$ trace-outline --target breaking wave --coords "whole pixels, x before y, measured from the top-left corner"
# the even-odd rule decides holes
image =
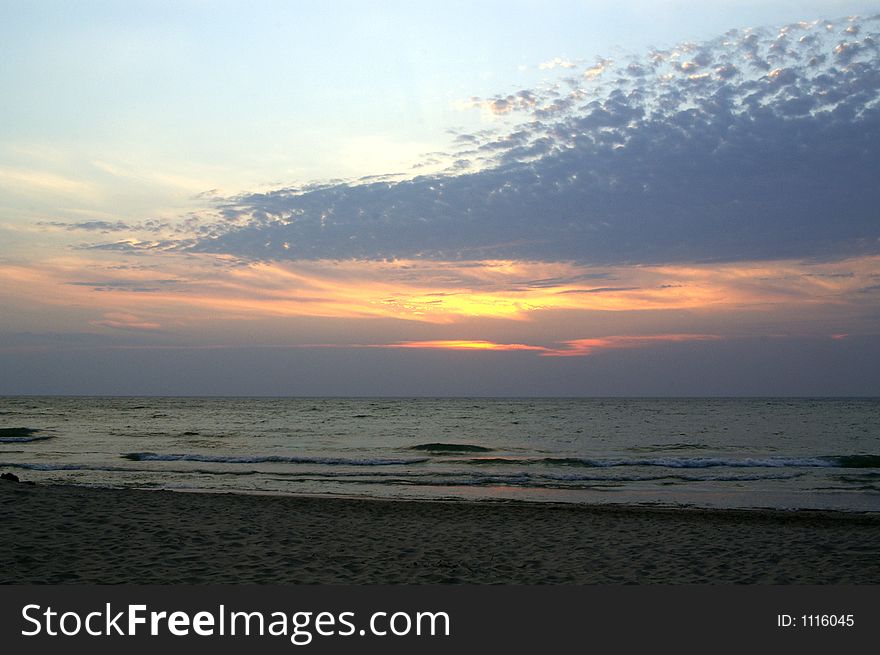
[[[880,455],[847,455],[842,456],[788,457],[727,458],[721,457],[670,457],[648,458],[546,458],[524,459],[498,457],[473,459],[468,461],[475,464],[488,464],[525,465],[544,464],[564,466],[600,468],[623,467],[660,467],[680,469],[695,469],[720,467],[745,468],[880,468]]]
[[[151,452],[122,454],[123,458],[135,461],[187,461],[213,463],[243,464],[258,463],[287,463],[356,466],[375,466],[406,465],[426,462],[427,458],[350,458],[295,456],[235,456],[195,454],[159,454]]]
[[[42,435],[38,435],[39,430],[33,428],[21,427],[14,427],[10,428],[0,428],[0,443],[23,443],[41,441],[51,439],[51,436]]]
[[[433,453],[451,453],[474,452],[490,452],[494,449],[482,446],[469,444],[441,443],[427,443],[413,446],[409,449],[414,450],[425,451]]]

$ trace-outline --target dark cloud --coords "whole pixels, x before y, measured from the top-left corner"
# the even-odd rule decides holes
[[[78,222],[46,221],[38,222],[39,226],[64,229],[70,231],[128,232],[138,231],[153,232],[158,232],[169,229],[172,227],[169,223],[155,220],[149,220],[134,224],[121,221],[86,221]]]
[[[75,222],[49,221],[42,221],[37,224],[43,227],[50,227],[59,228],[71,231],[77,230],[110,232],[115,231],[128,231],[132,230],[132,225],[119,221],[91,221]]]
[[[811,277],[827,279],[851,279],[855,277],[855,274],[852,272],[842,272],[838,273],[815,273],[803,274],[803,277]]]
[[[447,174],[290,188],[215,200],[216,223],[199,226],[196,238],[188,241],[121,242],[91,246],[117,250],[172,249],[229,254],[252,259],[351,259],[420,258],[450,260],[501,258],[612,264],[781,258],[832,258],[880,251],[880,184],[880,20],[875,18],[793,24],[778,30],[734,30],[711,42],[681,46],[617,63],[602,59],[554,85],[470,102],[495,113],[524,116],[522,123],[506,133],[456,134]]]
[[[529,281],[528,288],[554,288],[565,285],[575,284],[597,280],[601,280],[614,279],[611,273],[586,273],[561,277],[543,278]]]
[[[154,279],[150,280],[118,280],[96,281],[72,281],[67,283],[68,285],[90,287],[95,291],[120,291],[146,293],[165,291],[180,285],[183,281],[176,279]]]
[[[598,287],[598,288],[566,290],[558,292],[559,295],[572,294],[595,294],[639,290],[641,287]]]

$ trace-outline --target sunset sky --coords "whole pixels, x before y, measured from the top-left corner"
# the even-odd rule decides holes
[[[299,395],[880,395],[880,3],[836,1],[394,2],[0,2],[0,394]]]

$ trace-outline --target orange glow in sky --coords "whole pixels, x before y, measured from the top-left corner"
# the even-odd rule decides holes
[[[426,349],[457,350],[506,351],[535,351],[544,356],[587,356],[601,350],[616,349],[637,348],[664,342],[681,342],[717,340],[723,338],[716,335],[696,334],[660,334],[658,335],[624,336],[612,336],[571,340],[563,342],[557,347],[553,347],[515,343],[498,343],[482,340],[471,341],[459,340],[411,341],[368,347]]]
[[[173,343],[179,333],[195,334],[224,325],[231,343],[274,343],[301,346],[320,342],[321,335],[295,335],[279,327],[262,337],[266,320],[295,327],[302,319],[335,319],[357,322],[353,334],[361,335],[367,320],[393,320],[425,327],[392,336],[392,347],[466,350],[533,351],[545,356],[581,356],[603,349],[646,348],[654,343],[771,333],[797,315],[807,330],[828,336],[854,333],[859,325],[834,322],[869,313],[871,296],[860,291],[873,283],[880,257],[864,257],[830,263],[779,261],[722,265],[582,267],[572,263],[490,261],[470,262],[397,261],[318,261],[249,264],[214,255],[152,254],[150,266],[112,254],[101,257],[75,253],[48,262],[0,264],[0,275],[8,282],[0,287],[0,301],[7,310],[8,321],[23,331],[36,331],[49,321],[55,330],[105,334],[153,334]]]

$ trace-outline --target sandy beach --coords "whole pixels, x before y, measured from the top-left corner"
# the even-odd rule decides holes
[[[352,584],[684,584],[688,583],[805,584],[880,584],[880,517],[816,512],[727,511],[515,503],[423,502],[123,490],[56,486],[34,486],[2,480],[0,490],[0,583],[128,583],[151,584],[203,583]]]

